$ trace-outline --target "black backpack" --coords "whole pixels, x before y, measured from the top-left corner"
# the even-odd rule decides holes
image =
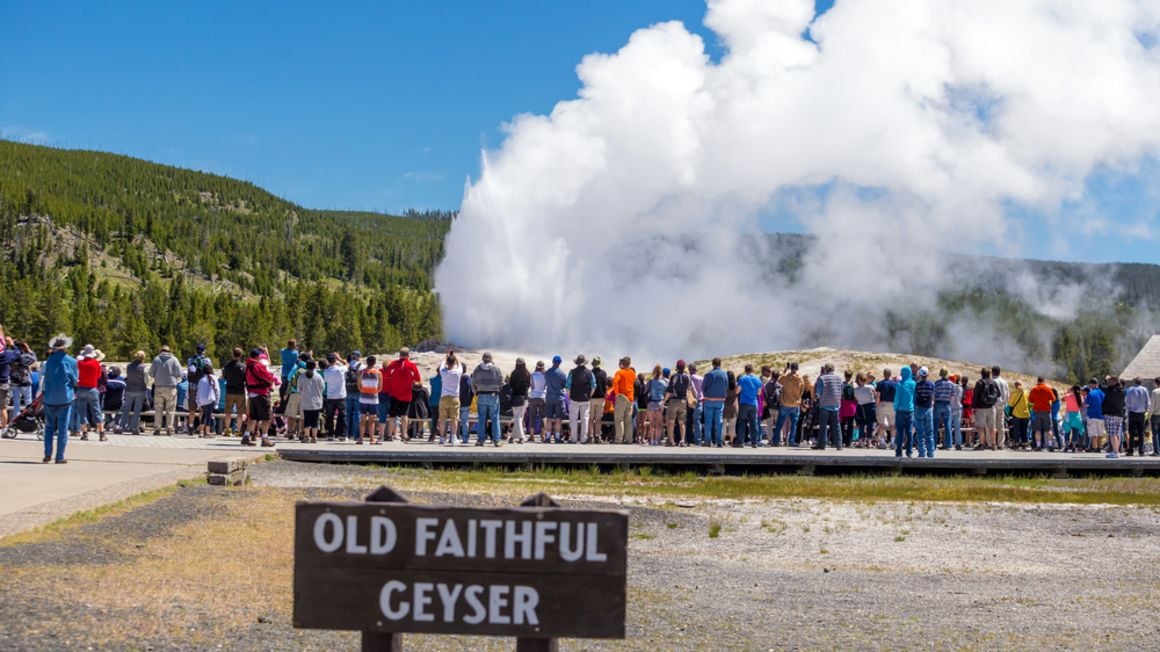
[[[669,387],[674,399],[687,400],[691,380],[687,373],[676,373],[671,379]]]
[[[360,390],[360,370],[355,368],[355,364],[351,364],[348,368],[344,375],[345,387],[348,395],[354,394],[357,395]]]

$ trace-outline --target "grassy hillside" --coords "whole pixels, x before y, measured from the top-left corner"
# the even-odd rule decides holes
[[[64,150],[0,141],[0,283],[0,318],[10,331],[43,341],[55,330],[65,330],[118,356],[165,343],[187,350],[202,340],[219,354],[236,343],[275,342],[294,336],[319,349],[386,348],[440,334],[441,326],[430,278],[452,216],[440,213],[393,216],[370,213],[309,210],[277,197],[251,183],[100,152]]]

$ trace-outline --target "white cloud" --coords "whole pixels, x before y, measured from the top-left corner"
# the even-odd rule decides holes
[[[825,334],[833,343],[868,342],[879,331],[884,301],[905,301],[927,306],[946,281],[925,258],[936,250],[987,244],[1018,254],[1021,228],[1004,210],[1009,204],[1044,213],[1083,199],[1085,178],[1100,166],[1126,165],[1160,151],[1160,50],[1146,46],[1160,30],[1160,4],[1143,0],[977,2],[973,0],[843,0],[811,24],[813,0],[710,0],[706,22],[727,48],[719,64],[708,59],[702,39],[672,21],[641,29],[617,53],[587,55],[577,69],[582,86],[578,99],[557,103],[550,115],[517,115],[500,150],[484,154],[481,178],[468,187],[437,276],[449,337],[465,344],[536,348],[609,346],[687,355],[793,346]],[[819,241],[793,289],[766,278],[753,258],[758,213],[788,193],[829,184],[833,190],[798,207],[797,218]],[[808,25],[816,45],[799,36]]]

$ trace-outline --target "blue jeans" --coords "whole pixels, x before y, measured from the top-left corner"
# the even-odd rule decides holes
[[[103,415],[100,408],[100,394],[96,388],[76,388],[72,411],[70,415],[70,431],[79,432],[81,426],[87,423],[95,427],[103,422]]]
[[[120,425],[123,430],[127,430],[131,432],[135,432],[139,429],[141,413],[144,407],[146,399],[146,392],[126,392],[124,397],[120,421]]]
[[[819,411],[819,432],[817,448],[823,449],[832,441],[833,446],[840,449],[842,446],[840,422],[838,409],[822,408]]]
[[[68,426],[70,418],[71,404],[63,405],[44,405],[45,425],[44,443],[45,458],[53,458],[54,437],[56,441],[56,460],[63,460],[68,439]]]
[[[19,415],[23,407],[30,405],[33,397],[31,385],[27,386],[22,386],[12,385],[11,390],[14,411],[10,418],[14,418]]]
[[[963,445],[962,422],[962,413],[960,408],[959,412],[952,408],[950,416],[950,422],[953,433],[953,438],[956,445]]]
[[[912,449],[913,443],[911,433],[913,418],[913,413],[910,411],[895,410],[895,457],[902,457],[903,442],[905,442],[906,454],[909,458],[912,454]]]
[[[935,442],[937,443],[938,432],[941,427],[943,434],[943,442],[944,448],[950,449],[957,444],[961,446],[961,440],[954,442],[954,428],[952,424],[950,403],[935,402],[933,417],[934,419],[934,430]]]
[[[469,440],[469,423],[470,405],[461,405],[459,412],[459,421],[460,439],[465,445]]]
[[[489,419],[491,420],[491,431],[493,442],[498,444],[501,439],[499,404],[499,398],[497,394],[480,394],[477,401],[478,417],[476,428],[478,441],[483,442],[487,439],[485,432],[486,425]]]
[[[935,439],[932,407],[916,407],[914,414],[916,442],[919,457],[934,457],[934,439]]]
[[[787,444],[792,447],[797,445],[797,436],[798,422],[800,418],[800,407],[781,407],[778,413],[778,416],[774,430],[774,437],[776,442],[780,444],[780,439],[784,424],[788,421],[790,425],[789,433],[787,437]]]
[[[737,446],[745,446],[747,441],[756,447],[759,438],[757,405],[742,404],[738,406],[738,412],[735,441]]]
[[[348,395],[345,400],[345,436],[349,439],[358,439],[360,431],[360,424],[361,412],[359,397],[358,395],[352,396]]]
[[[703,403],[699,402],[693,412],[693,422],[692,433],[693,443],[696,445],[701,445],[703,438],[703,429],[702,420],[704,412],[704,408]]]
[[[703,407],[704,425],[704,441],[710,445],[719,447],[722,446],[722,431],[723,423],[722,419],[724,403],[720,401],[710,401],[704,403]]]

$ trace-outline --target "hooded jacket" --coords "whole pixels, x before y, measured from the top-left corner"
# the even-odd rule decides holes
[[[181,365],[171,352],[163,351],[154,360],[150,369],[150,375],[153,378],[155,387],[169,388],[174,388],[181,382],[183,369]]]
[[[896,412],[900,411],[907,412],[913,412],[915,407],[915,395],[916,383],[911,377],[911,368],[904,366],[901,370],[901,380],[897,383],[895,395],[893,404]]]
[[[498,394],[502,388],[503,384],[503,379],[500,370],[491,362],[481,362],[471,374],[471,386],[476,394]]]

